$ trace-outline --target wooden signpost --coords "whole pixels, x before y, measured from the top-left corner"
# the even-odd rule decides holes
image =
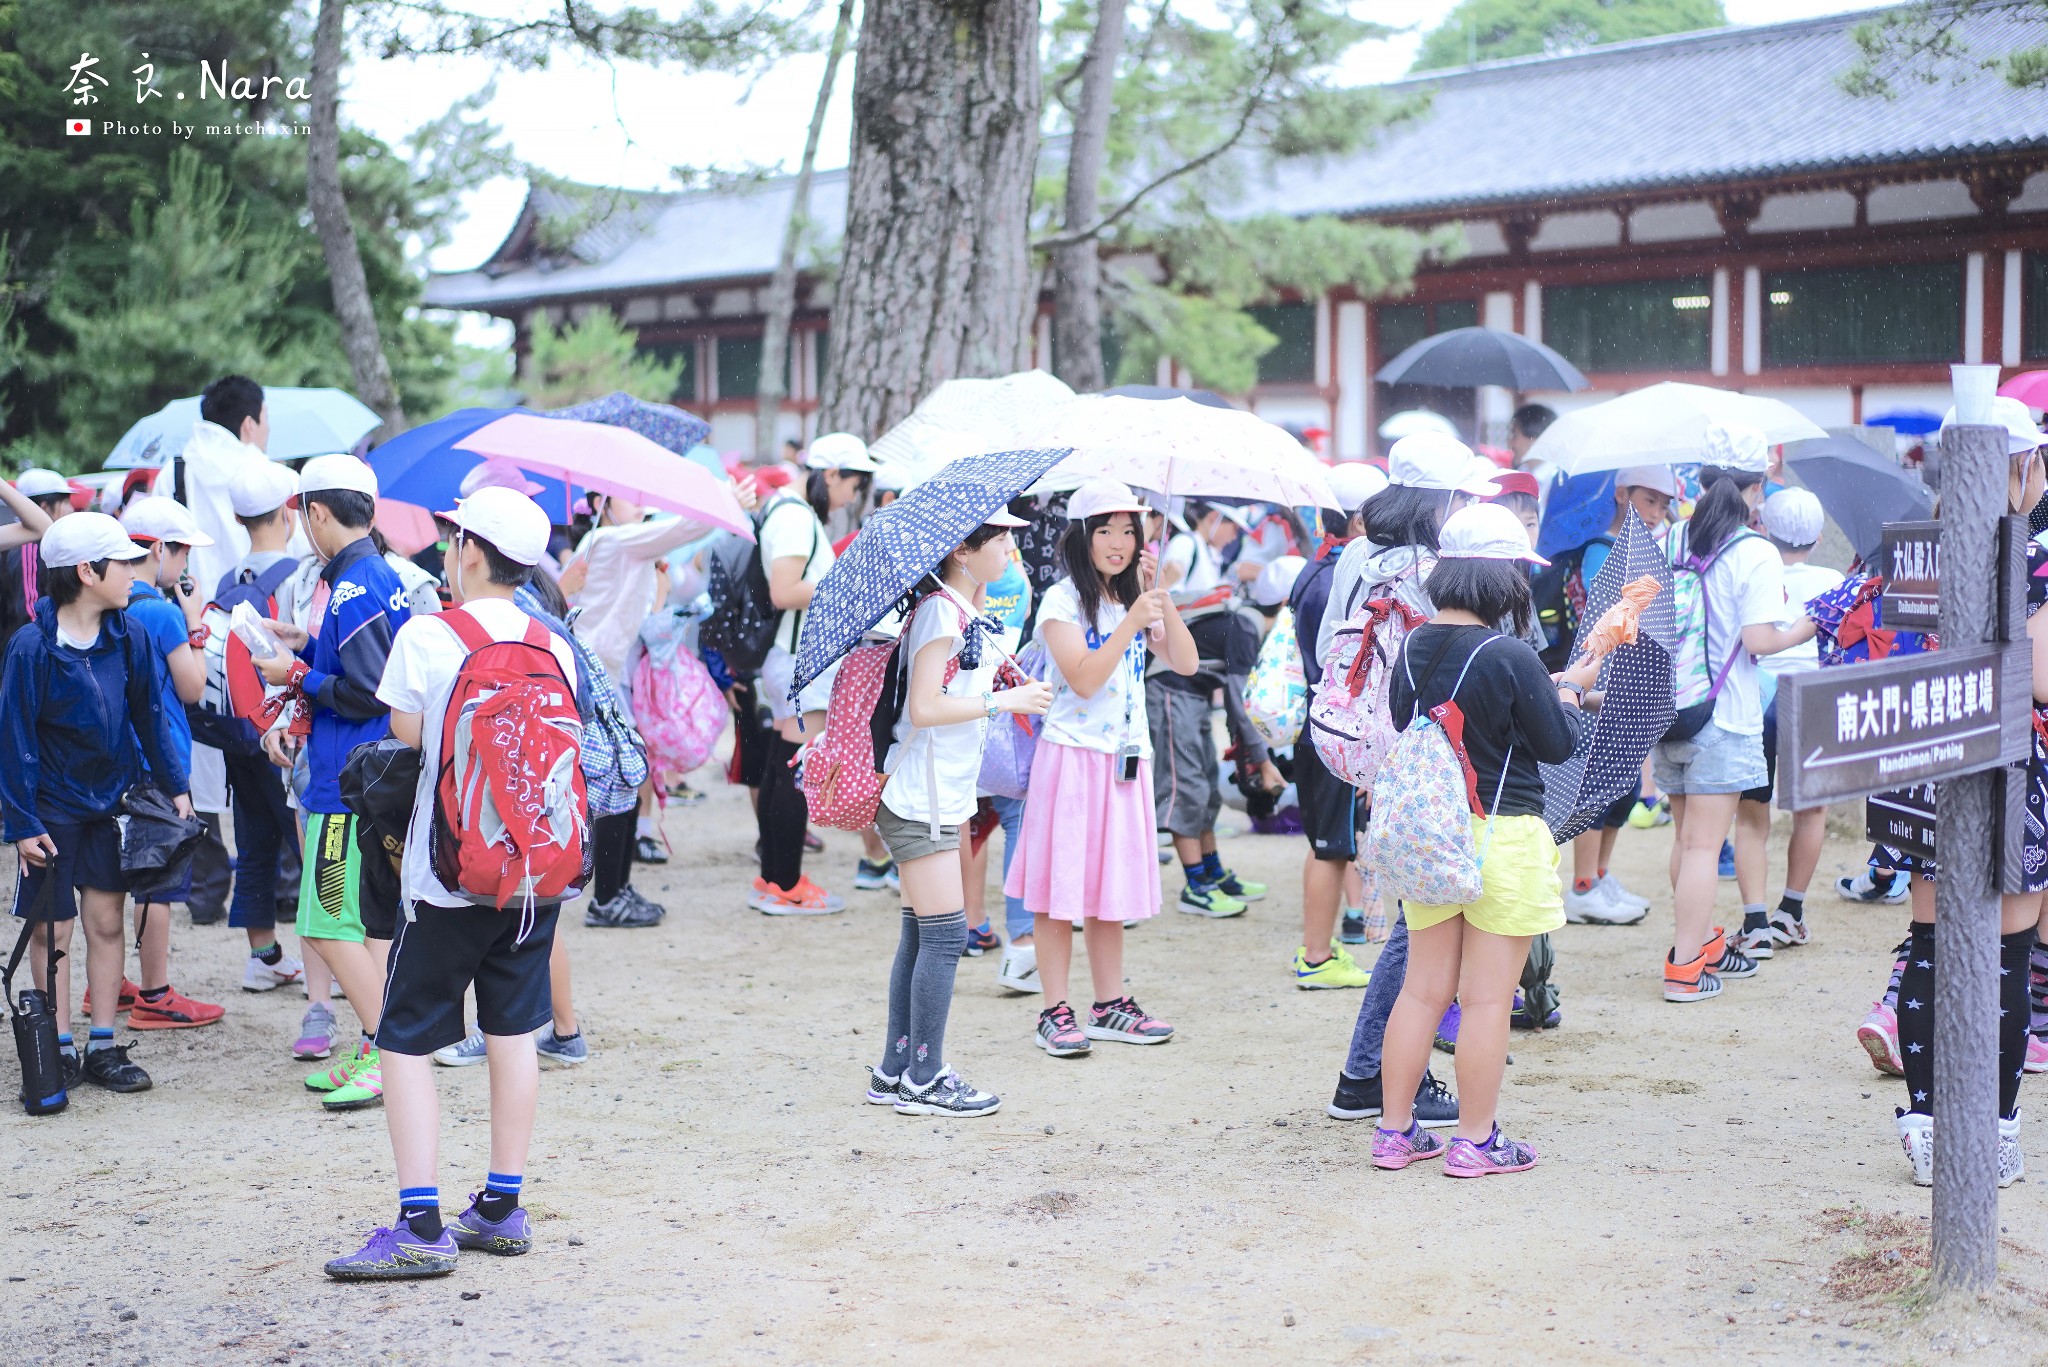
[[[1888,527],[1879,565],[1894,581],[1884,600],[1886,627],[1940,630],[1940,651],[1785,676],[1779,686],[1780,805],[1792,810],[1939,781],[1935,1011],[1934,1154],[1932,1281],[1936,1290],[1988,1290],[1995,1280],[1997,1245],[1997,1109],[2000,877],[2001,846],[2017,850],[2023,822],[1999,819],[2024,782],[2003,782],[1997,772],[2029,758],[2033,680],[2024,624],[2026,528],[2007,515],[2009,461],[2004,427],[1968,425],[1948,427],[1941,436],[1944,516],[1940,523]],[[1904,835],[1918,833],[1920,805],[1893,802]],[[1929,594],[1939,611],[1927,621]]]

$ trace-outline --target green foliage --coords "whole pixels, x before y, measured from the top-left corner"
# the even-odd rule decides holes
[[[1280,213],[1245,215],[1264,199],[1258,176],[1277,161],[1343,155],[1426,109],[1426,99],[1334,85],[1336,65],[1353,46],[1391,31],[1354,18],[1338,0],[1220,0],[1194,19],[1163,4],[1132,14],[1110,122],[1099,239],[1111,253],[1156,253],[1171,264],[1163,283],[1115,270],[1104,273],[1105,314],[1122,345],[1118,376],[1149,378],[1158,357],[1170,354],[1206,385],[1240,393],[1255,382],[1257,358],[1276,343],[1243,309],[1288,294],[1312,295],[1342,283],[1373,295],[1404,287],[1431,241],[1405,230],[1323,216],[1300,221]],[[1071,122],[1070,102],[1079,96],[1076,72],[1095,25],[1096,0],[1069,0],[1049,25],[1048,109]],[[1061,168],[1052,168],[1036,188],[1037,215],[1048,227],[1062,199]]]
[[[303,138],[206,136],[204,125],[255,121],[304,122],[303,107],[237,100],[202,92],[197,78],[201,59],[241,75],[304,76],[310,64],[306,9],[292,0],[132,0],[83,6],[65,0],[0,0],[0,237],[13,245],[0,259],[0,308],[13,307],[12,333],[0,329],[0,445],[53,455],[71,468],[94,468],[125,427],[167,398],[193,393],[231,364],[276,385],[308,378],[350,386],[325,263],[309,222]],[[420,317],[421,256],[444,241],[463,189],[511,168],[492,127],[479,116],[489,90],[456,103],[395,149],[355,129],[343,128],[341,174],[389,364],[408,412],[438,413],[459,378],[452,326]],[[194,135],[64,136],[64,116],[82,112],[97,118],[201,125]],[[81,51],[95,55],[109,82],[93,106],[75,108],[63,88]],[[133,70],[147,51],[162,97],[137,105]],[[176,268],[153,283],[146,277],[167,263]]]
[[[621,390],[650,401],[667,401],[675,391],[682,368],[681,360],[664,363],[636,351],[636,332],[622,325],[607,308],[593,308],[579,321],[558,332],[538,310],[530,319],[530,347],[518,379],[527,405],[545,410],[581,402]]]
[[[2031,43],[1990,55],[1975,53],[1958,31],[1974,12],[1994,8],[2011,10],[2014,18],[2048,27],[2048,0],[2033,0],[2023,5],[2010,5],[2008,0],[1947,0],[1938,4],[1920,0],[1861,23],[1852,33],[1859,49],[1858,61],[1841,77],[1841,83],[1851,94],[1894,98],[1900,80],[1930,85],[1962,81],[1979,72],[1996,73],[2017,89],[2039,89],[2048,85],[2048,43]]]
[[[646,6],[629,5],[613,10],[581,0],[528,3],[509,16],[502,5],[465,6],[438,0],[357,0],[358,41],[386,57],[482,54],[515,69],[543,69],[563,51],[575,51],[608,62],[673,63],[700,70],[745,71],[816,42],[809,23],[818,5],[812,0],[795,13],[771,3],[741,4],[725,10],[714,0],[690,0],[673,20]]]
[[[1599,45],[1723,26],[1728,22],[1721,0],[1463,0],[1442,22],[1425,36],[1412,69],[1419,72],[1452,68],[1475,62],[1578,51]]]

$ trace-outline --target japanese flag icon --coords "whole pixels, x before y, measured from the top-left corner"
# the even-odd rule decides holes
[[[87,118],[68,118],[65,122],[65,132],[71,136],[88,136],[93,132],[91,120]]]

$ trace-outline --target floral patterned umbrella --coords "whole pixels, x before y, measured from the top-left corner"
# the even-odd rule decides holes
[[[641,400],[621,390],[597,399],[548,411],[550,416],[626,428],[679,455],[688,455],[692,448],[705,441],[710,431],[709,423],[674,405]]]

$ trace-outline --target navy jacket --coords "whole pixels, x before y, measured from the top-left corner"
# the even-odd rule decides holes
[[[1340,543],[1311,562],[1299,575],[1290,595],[1290,604],[1306,682],[1311,689],[1321,680],[1321,661],[1315,657],[1314,646],[1319,637],[1321,622],[1326,613],[1336,564],[1341,548]]]
[[[143,775],[142,758],[172,796],[188,791],[188,761],[175,742],[163,704],[162,661],[120,611],[103,614],[98,642],[85,653],[56,646],[56,604],[46,596],[38,603],[36,620],[20,628],[9,643],[0,672],[0,737],[4,737],[5,757],[0,762],[0,838],[13,842],[47,832],[48,823],[73,823],[114,813],[125,790]]]
[[[307,751],[309,782],[302,804],[311,813],[341,814],[349,810],[339,794],[340,771],[355,746],[380,740],[389,734],[389,708],[376,698],[396,630],[410,618],[409,604],[401,581],[366,536],[343,548],[321,571],[331,590],[319,633],[300,653],[310,666],[301,688],[314,707]]]

